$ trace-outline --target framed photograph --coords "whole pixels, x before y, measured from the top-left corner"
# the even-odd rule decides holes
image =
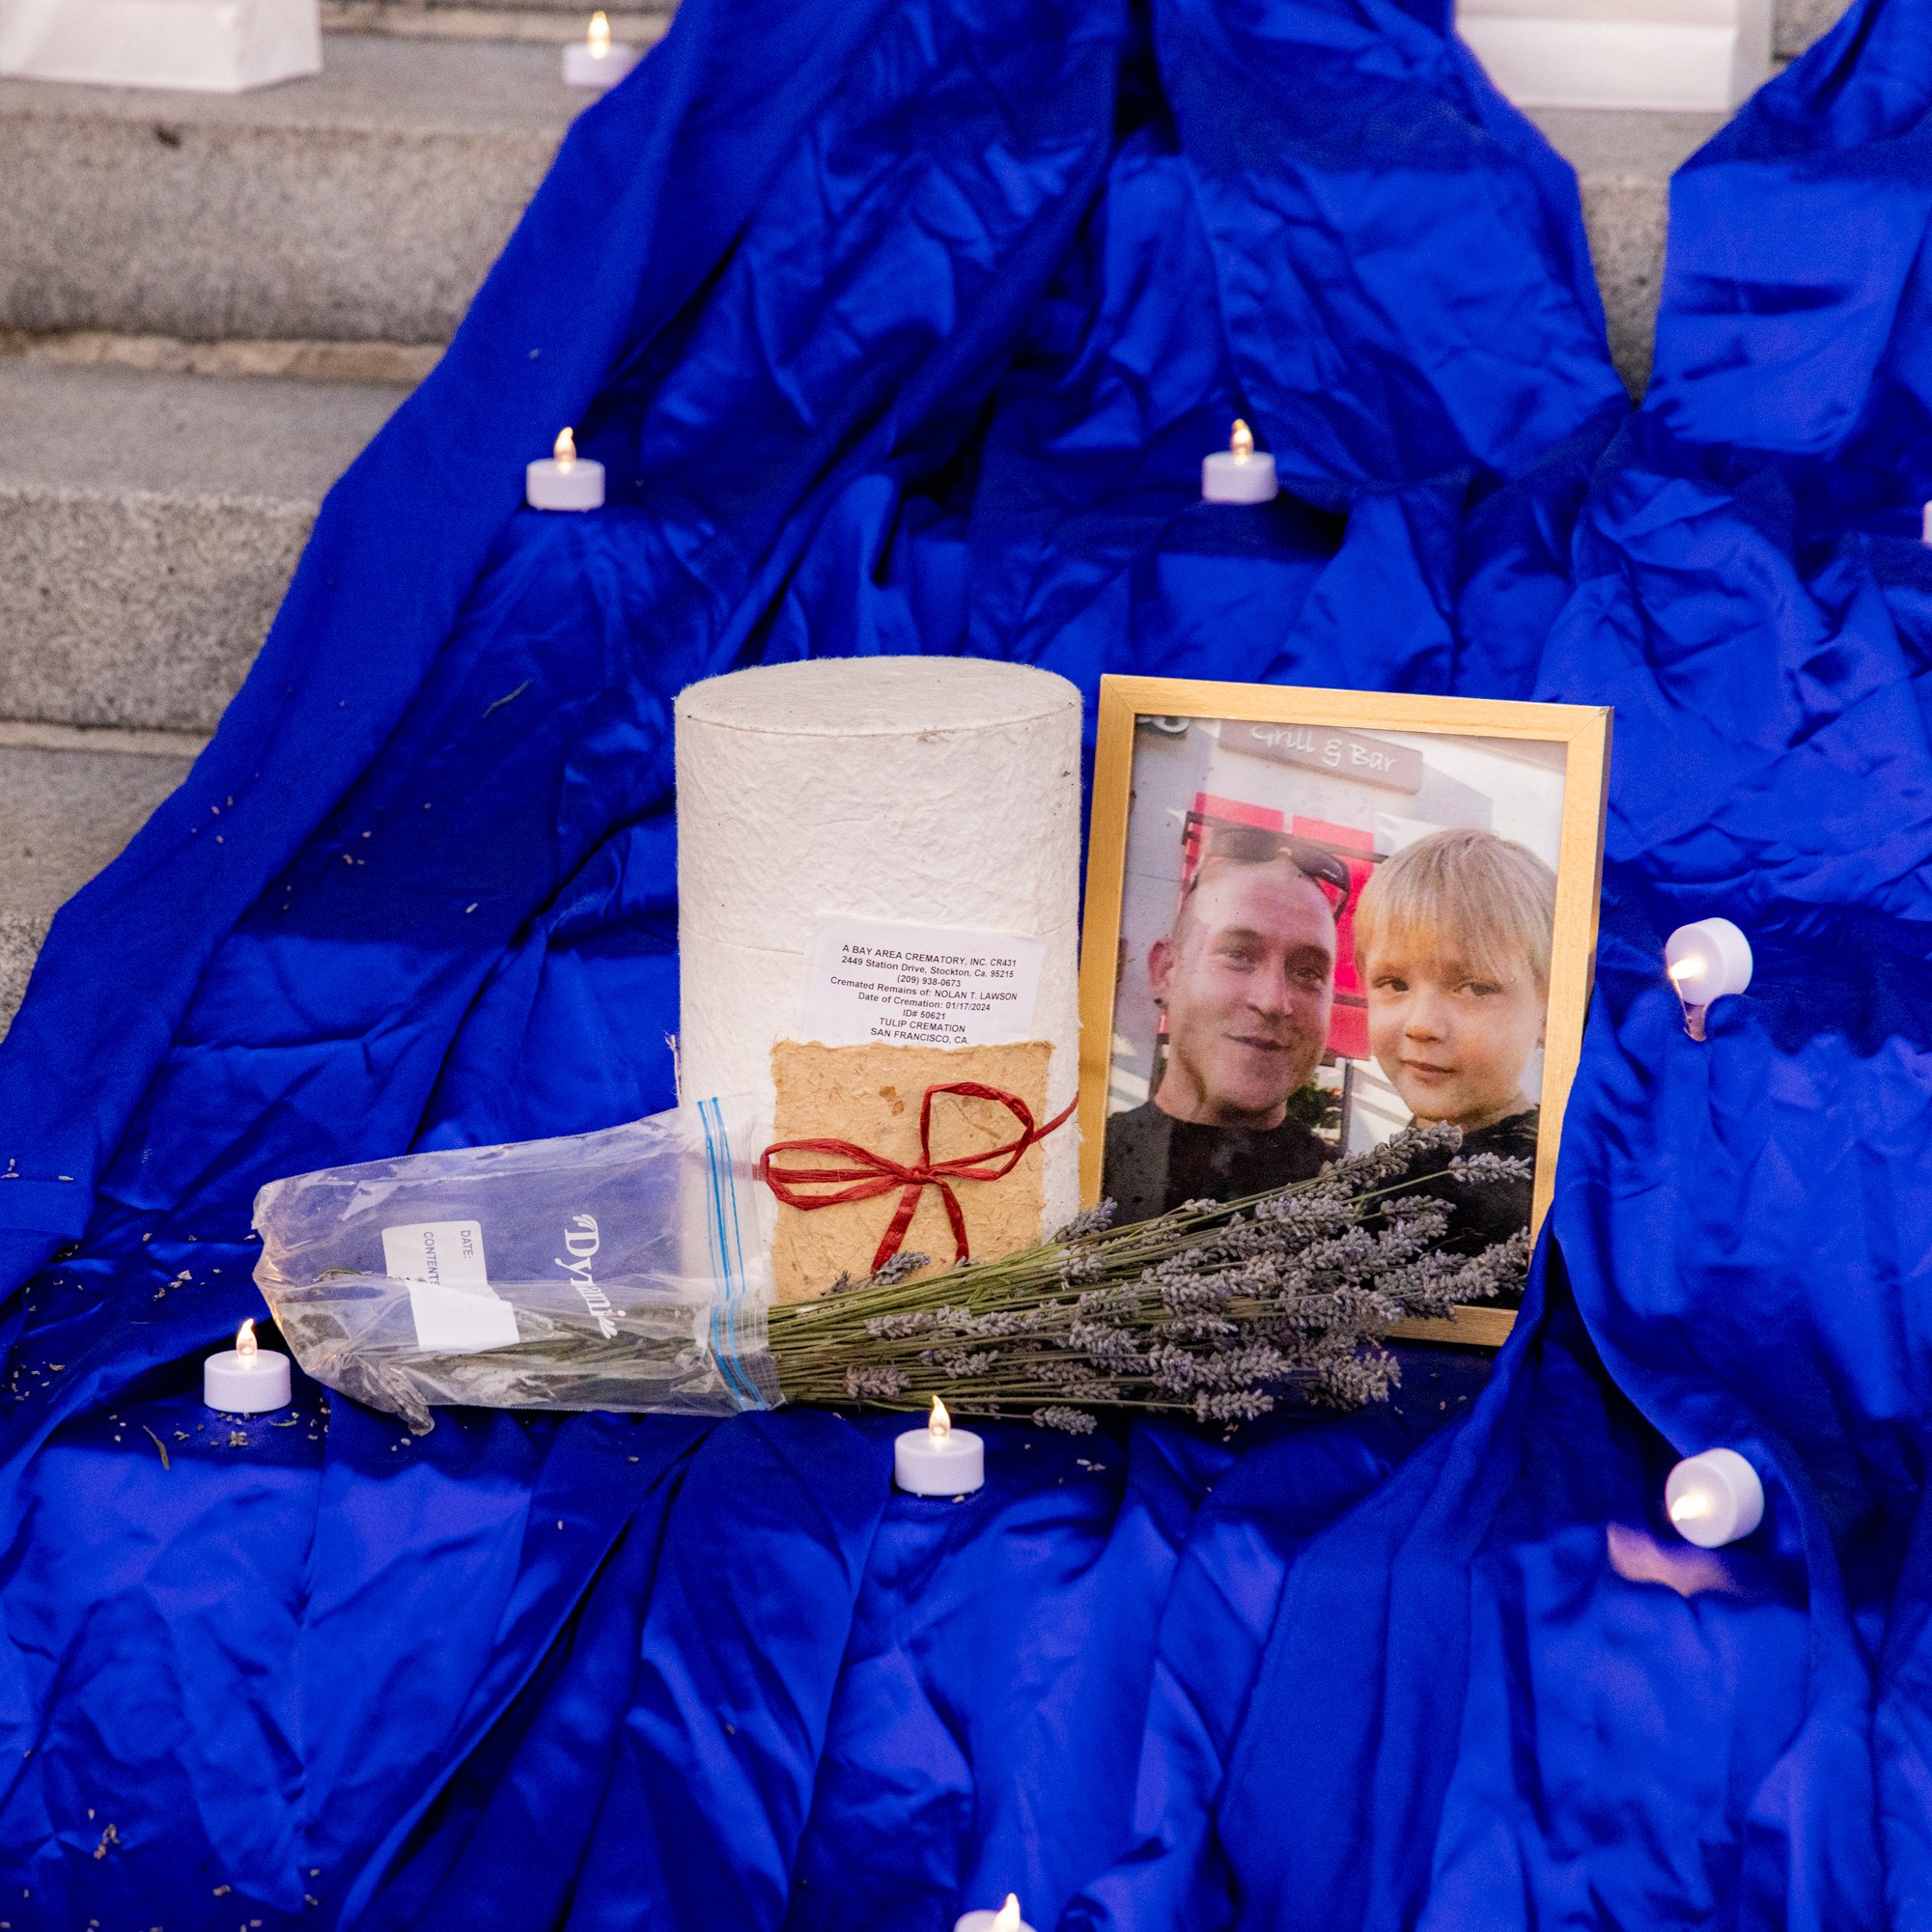
[[[1101,688],[1082,958],[1080,1117],[1083,1200],[1113,1197],[1120,1224],[1150,1218],[1189,1199],[1230,1199],[1308,1177],[1337,1155],[1370,1148],[1415,1122],[1455,1121],[1466,1149],[1531,1157],[1534,1181],[1471,1187],[1458,1198],[1448,1238],[1473,1248],[1540,1223],[1551,1200],[1563,1108],[1577,1064],[1594,964],[1610,713],[1599,708],[1108,676]],[[1403,1334],[1496,1345],[1509,1332],[1513,1309],[1467,1307],[1448,1323],[1407,1323]]]

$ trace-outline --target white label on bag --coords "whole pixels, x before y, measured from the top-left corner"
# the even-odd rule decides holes
[[[515,1344],[518,1338],[514,1310],[494,1294],[489,1283],[480,1224],[472,1220],[402,1225],[382,1230],[385,1269],[390,1278],[408,1284],[418,1346],[429,1353],[475,1352]]]
[[[480,1224],[474,1221],[448,1221],[389,1227],[382,1230],[385,1270],[391,1279],[453,1287],[490,1289]]]
[[[947,1047],[1007,1044],[1031,1039],[1046,941],[1022,935],[910,926],[832,916],[820,923],[815,938],[806,992],[805,1038],[835,1047],[882,1043]]]

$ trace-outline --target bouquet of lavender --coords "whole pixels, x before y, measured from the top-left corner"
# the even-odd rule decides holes
[[[903,1255],[871,1279],[769,1311],[769,1342],[786,1400],[925,1409],[937,1395],[955,1413],[1013,1416],[1078,1434],[1094,1429],[1098,1408],[1163,1411],[1229,1423],[1263,1415],[1286,1393],[1342,1409],[1387,1397],[1399,1369],[1382,1340],[1397,1323],[1484,1301],[1523,1282],[1530,1248],[1526,1230],[1471,1256],[1445,1250],[1446,1202],[1417,1188],[1447,1190],[1527,1177],[1527,1162],[1492,1155],[1451,1158],[1462,1137],[1454,1126],[1432,1126],[1338,1162],[1306,1183],[1233,1203],[1192,1202],[1154,1220],[1112,1230],[1105,1205],[1036,1249],[908,1282],[924,1258]],[[1418,1183],[1416,1166],[1440,1168]]]

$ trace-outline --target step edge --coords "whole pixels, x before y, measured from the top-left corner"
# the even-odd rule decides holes
[[[0,750],[37,750],[86,753],[100,756],[135,756],[176,759],[197,757],[210,742],[210,735],[156,728],[63,725],[40,720],[0,718]]]

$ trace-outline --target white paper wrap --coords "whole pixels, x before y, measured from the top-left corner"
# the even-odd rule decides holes
[[[774,1102],[770,1050],[778,1039],[803,1039],[807,962],[820,921],[840,914],[918,925],[1019,934],[1046,945],[1036,1013],[1022,1037],[1050,1042],[1049,1117],[1075,1099],[1078,1063],[1078,961],[1081,699],[1072,683],[1034,668],[960,657],[813,659],[735,673],[691,686],[677,699],[682,1079],[687,1098],[744,1093]],[[1043,1143],[1046,1231],[1078,1212],[1078,1122],[1070,1120]]]
[[[0,0],[0,75],[115,86],[235,93],[322,71],[322,44],[318,0]]]
[[[1457,0],[1456,28],[1498,89],[1519,106],[1728,113],[1772,75],[1774,0]]]

